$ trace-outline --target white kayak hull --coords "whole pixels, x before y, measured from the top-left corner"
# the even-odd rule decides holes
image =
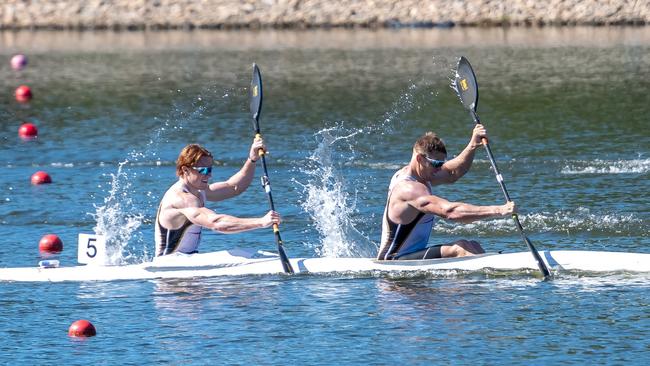
[[[190,255],[172,255],[156,258],[153,262],[121,266],[100,266],[94,265],[51,268],[29,267],[0,269],[0,281],[41,282],[87,281],[142,280],[149,279],[265,275],[283,273],[283,269],[278,257],[272,254],[242,249]],[[536,274],[538,267],[530,252],[518,252],[503,254],[486,254],[472,257],[441,259],[398,261],[378,261],[372,258],[295,258],[290,260],[295,272],[318,274],[378,272],[396,273],[403,272],[470,271],[492,270],[497,271],[531,271]],[[561,251],[539,251],[540,255],[552,271],[617,272],[650,272],[650,254],[594,251]]]

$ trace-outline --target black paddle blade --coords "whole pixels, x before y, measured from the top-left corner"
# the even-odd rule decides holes
[[[476,112],[478,101],[478,87],[475,75],[471,65],[465,57],[460,57],[458,63],[453,87],[465,108]]]
[[[250,106],[250,110],[253,120],[253,127],[256,133],[259,133],[259,118],[261,110],[262,104],[262,83],[260,71],[257,65],[254,62],[253,67],[253,71],[251,85],[249,91]]]

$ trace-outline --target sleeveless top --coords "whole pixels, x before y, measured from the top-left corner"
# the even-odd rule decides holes
[[[398,182],[405,181],[416,181],[415,177],[408,175],[400,175],[401,171],[397,171],[392,178],[389,187],[387,202],[384,212],[382,223],[382,228],[381,245],[377,259],[382,260],[398,259],[401,256],[425,249],[427,247],[429,238],[435,221],[435,215],[419,212],[412,222],[405,224],[398,224],[391,221],[388,215],[388,209],[393,188]],[[431,186],[427,184],[428,191],[431,195]]]
[[[155,234],[156,256],[160,256],[170,254],[176,252],[190,254],[198,252],[198,247],[200,243],[202,226],[194,224],[186,218],[184,223],[177,229],[168,229],[162,226],[159,220],[162,202],[156,215]],[[200,191],[202,200],[205,203],[206,197],[204,191]],[[189,193],[185,188],[183,192]]]

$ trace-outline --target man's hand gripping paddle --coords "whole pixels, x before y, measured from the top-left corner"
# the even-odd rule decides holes
[[[257,138],[261,138],[259,123],[259,119],[262,105],[262,83],[260,71],[256,64],[253,64],[253,71],[251,85],[249,92],[250,102],[250,109],[252,117],[254,130]],[[283,246],[283,242],[281,238],[279,228],[277,224],[273,224],[273,229],[281,262],[285,272],[290,274],[294,272]],[[275,211],[265,158],[265,151],[261,149],[257,152],[262,160],[264,174],[261,178],[262,184],[268,197],[271,210]]]
[[[478,101],[478,86],[474,72],[469,62],[465,57],[461,57],[458,62],[454,83],[455,90],[463,105],[470,113],[475,123],[477,124],[481,123],[476,112]],[[522,237],[536,261],[539,268],[545,279],[549,279],[551,275],[546,265],[538,252],[526,235],[516,213],[513,213],[512,217]],[[483,137],[482,142],[485,148],[492,167],[496,175],[496,179],[500,186],[506,200],[510,202],[511,200],[502,177],[498,169],[487,139]]]

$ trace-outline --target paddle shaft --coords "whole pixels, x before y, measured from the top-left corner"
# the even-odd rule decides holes
[[[525,234],[521,224],[516,213],[512,213],[512,217],[522,238],[523,239],[536,260],[537,264],[545,279],[550,278],[550,272],[535,247]],[[507,202],[511,202],[512,201],[505,185],[503,178],[498,169],[488,141],[486,138],[482,138],[482,143],[485,148],[491,165],[495,173],[497,182],[498,182]],[[481,124],[480,120],[477,114],[474,110],[470,109],[471,116],[476,124]]]
[[[255,138],[262,138],[259,125],[259,119],[263,100],[261,73],[256,64],[253,64],[253,74],[250,91],[250,108],[255,136]],[[279,254],[284,271],[290,274],[294,272],[283,246],[283,242],[281,238],[278,224],[273,224],[273,229]],[[268,173],[265,157],[266,152],[262,149],[258,149],[258,155],[262,160],[264,174],[261,178],[262,185],[267,195],[271,210],[275,211],[271,190],[271,186]]]
[[[263,149],[258,150],[258,154],[262,161],[262,163],[264,174],[261,179],[262,185],[267,195],[269,203],[271,210],[275,211],[274,201],[273,200],[270,181],[268,175],[268,173],[265,156],[266,155]],[[278,224],[273,224],[273,229],[278,249],[279,254],[283,268],[286,273],[294,273],[293,269],[290,263],[287,255],[284,249],[282,240]],[[256,138],[261,138],[261,135],[258,131],[256,134]]]

